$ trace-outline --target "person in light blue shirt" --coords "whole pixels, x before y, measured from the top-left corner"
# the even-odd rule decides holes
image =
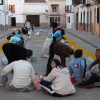
[[[17,37],[21,39],[22,37],[20,29],[19,31],[18,29],[18,33],[13,36],[16,37]]]
[[[76,81],[79,85],[84,86],[91,84],[95,84],[93,83],[97,81],[100,79],[95,73],[92,73],[88,70],[87,69],[86,61],[85,58],[82,57],[83,53],[84,52],[80,49],[79,49],[75,51],[74,56],[75,58],[70,62],[69,69],[70,76],[72,76],[74,73],[75,79]],[[95,78],[96,77],[98,78]]]
[[[74,74],[76,82],[80,84],[81,83],[85,80],[86,77],[86,81],[87,79],[88,81],[91,76],[91,72],[86,70],[86,66],[87,68],[86,63],[86,62],[85,58],[82,57],[83,53],[83,51],[79,49],[75,51],[74,56],[75,58],[70,62],[69,69],[70,76],[72,76]]]
[[[21,39],[17,37],[11,37],[9,43],[15,43],[20,45],[21,43]]]
[[[66,32],[62,29],[57,31],[53,34],[53,41],[58,41],[62,39],[62,37],[65,33]]]

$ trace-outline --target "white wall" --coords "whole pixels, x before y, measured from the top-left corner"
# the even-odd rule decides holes
[[[8,11],[9,13],[8,6],[8,0],[4,0],[3,5],[0,5],[0,24],[4,25],[8,25],[9,23],[8,22],[8,18],[9,14]]]
[[[44,11],[49,9],[48,8],[47,4],[35,3],[37,4],[25,4],[23,8],[24,9],[23,13],[26,14],[30,14],[37,15],[43,13],[47,13]]]
[[[66,13],[66,28],[69,29],[74,29],[74,13]],[[72,0],[66,0],[66,6],[71,5],[72,5]],[[70,17],[70,23],[68,23],[68,17]]]

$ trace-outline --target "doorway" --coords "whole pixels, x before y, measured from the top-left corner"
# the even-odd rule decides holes
[[[11,26],[14,27],[16,26],[16,17],[11,17]]]
[[[50,27],[52,27],[52,24],[54,20],[54,17],[50,17]]]
[[[30,22],[36,26],[34,27],[40,27],[39,15],[28,15],[27,14],[26,19],[30,19]]]

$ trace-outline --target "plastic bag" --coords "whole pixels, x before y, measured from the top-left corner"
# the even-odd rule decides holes
[[[93,64],[94,60],[92,59],[93,58],[89,56],[87,60],[88,67],[92,62]]]
[[[34,85],[37,91],[38,89],[38,91],[42,90],[42,88],[40,84],[41,80],[40,76],[36,76],[36,79],[34,81]]]
[[[4,56],[2,60],[1,61],[2,66],[3,65],[7,65],[8,63],[8,59],[5,57]]]

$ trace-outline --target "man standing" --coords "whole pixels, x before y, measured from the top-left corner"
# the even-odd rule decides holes
[[[56,29],[58,25],[55,19],[53,23],[52,22],[53,29],[53,33],[55,33],[55,29]]]
[[[51,69],[49,65],[50,61],[53,59],[55,54],[59,56],[61,60],[61,65],[64,67],[66,67],[66,60],[65,62],[66,57],[67,57],[74,54],[74,50],[72,48],[65,44],[61,42],[53,42],[50,46],[49,51],[49,55],[50,53],[47,65],[47,71],[46,75],[48,75],[50,73]]]

